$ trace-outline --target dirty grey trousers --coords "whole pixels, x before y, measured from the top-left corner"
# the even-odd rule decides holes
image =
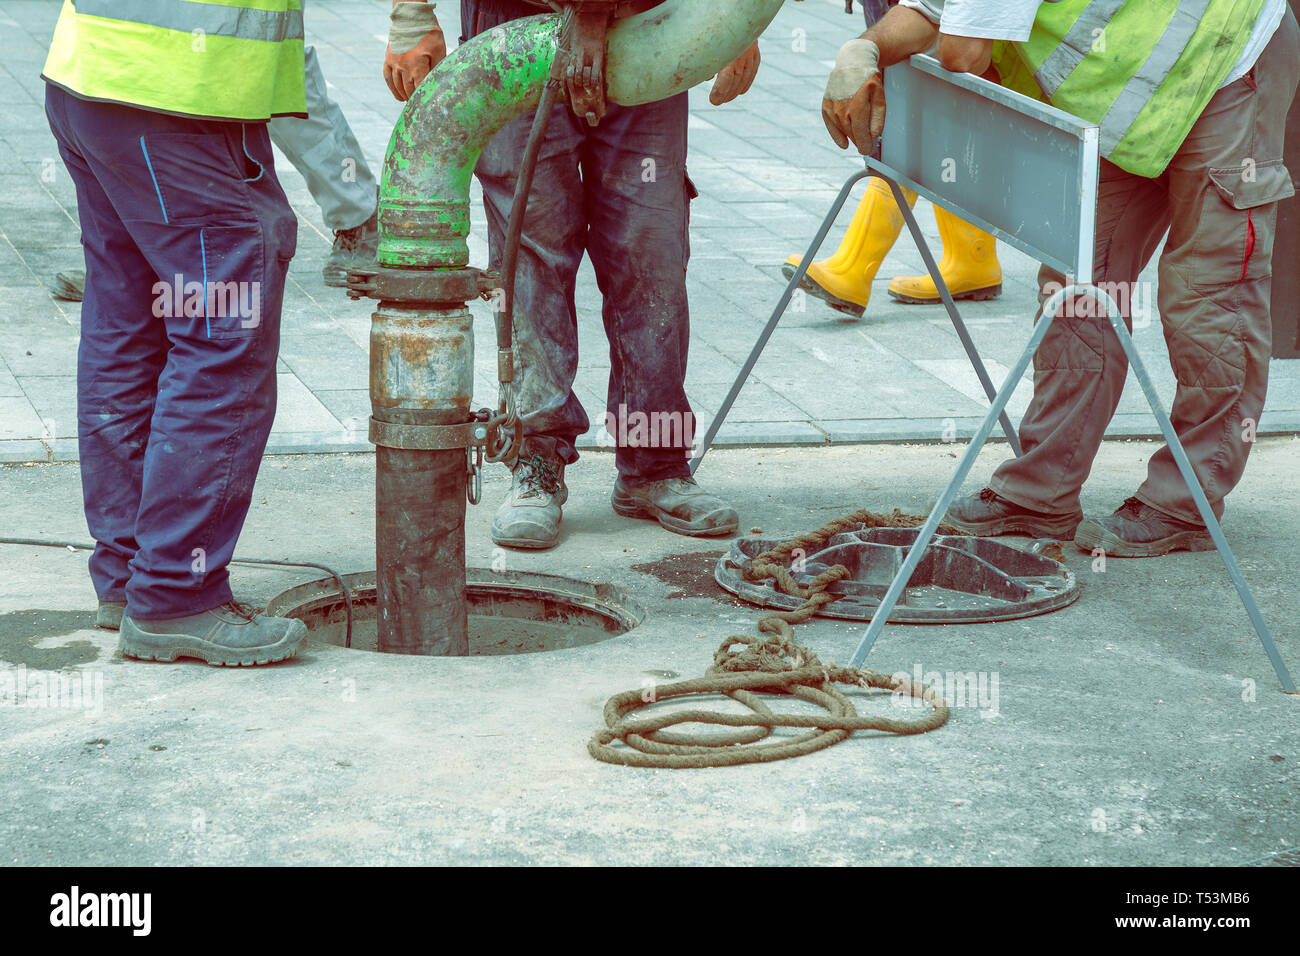
[[[1115,291],[1127,326],[1132,327],[1129,295],[1168,228],[1169,237],[1158,266],[1158,306],[1177,387],[1170,419],[1217,517],[1222,517],[1224,499],[1241,478],[1264,404],[1271,347],[1270,304],[1273,248],[1278,201],[1295,194],[1282,158],[1286,118],[1300,77],[1300,30],[1289,11],[1250,74],[1217,92],[1161,177],[1139,177],[1102,161],[1093,281]],[[991,490],[1018,505],[1045,513],[1071,513],[1079,507],[1079,495],[1121,395],[1129,365],[1113,331],[1087,298],[1065,303],[1034,358],[1034,395],[1019,428],[1024,455],[1000,465],[990,483]],[[1154,453],[1137,499],[1183,521],[1202,522],[1168,447]],[[1046,266],[1039,272],[1040,305],[1065,277]]]

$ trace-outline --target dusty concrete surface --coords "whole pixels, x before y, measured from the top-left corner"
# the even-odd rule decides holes
[[[507,554],[507,567],[611,581],[632,590],[651,612],[632,633],[594,646],[539,655],[453,660],[400,659],[316,646],[290,664],[245,671],[122,661],[112,634],[88,628],[93,601],[82,552],[0,545],[0,696],[8,679],[16,689],[0,703],[0,759],[7,771],[6,799],[0,803],[0,862],[22,864],[519,863],[1238,864],[1300,843],[1300,698],[1284,696],[1215,553],[1107,563],[1104,572],[1071,546],[1066,559],[1087,587],[1077,604],[1049,616],[992,625],[889,626],[867,663],[879,671],[975,673],[985,688],[937,732],[910,739],[864,734],[810,757],[776,764],[704,771],[647,771],[599,764],[584,749],[608,695],[653,679],[698,676],[723,635],[750,630],[758,615],[710,586],[706,576],[720,543],[681,538],[610,512],[611,457],[591,454],[572,470],[565,539],[552,554]],[[792,534],[858,507],[923,511],[956,463],[954,446],[723,450],[706,460],[700,479],[738,504],[743,529]],[[267,459],[239,551],[245,556],[318,561],[348,572],[373,567],[372,457],[357,455]],[[1293,504],[1300,440],[1261,441],[1227,514],[1226,531],[1288,663],[1300,674],[1300,600],[1292,583],[1300,519]],[[0,467],[0,528],[10,536],[85,540],[75,464]],[[1085,509],[1109,512],[1140,482],[1152,444],[1119,442],[1104,447],[1085,498]],[[798,634],[826,660],[847,660],[863,625],[815,620]],[[239,567],[236,591],[256,602],[319,573]],[[488,567],[494,558],[486,528],[506,483],[495,475],[470,519],[470,561]],[[88,689],[89,706],[55,706],[46,692],[60,681]],[[987,449],[969,486],[976,489],[1005,449]],[[863,712],[895,713],[886,697],[859,704]]]

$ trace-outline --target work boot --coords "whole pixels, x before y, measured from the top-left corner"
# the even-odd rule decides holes
[[[567,488],[564,482],[564,463],[557,458],[534,454],[520,458],[512,471],[512,486],[505,500],[498,509],[492,522],[491,537],[494,543],[504,547],[539,550],[552,548],[557,545],[563,505],[567,500]]]
[[[1025,535],[1035,538],[1054,538],[1067,541],[1074,538],[1076,528],[1083,517],[1081,510],[1067,515],[1036,512],[1018,505],[998,495],[987,487],[976,494],[955,499],[947,513],[946,522],[959,530],[975,536],[988,537],[1003,535]]]
[[[374,269],[376,265],[379,240],[377,210],[361,225],[346,230],[336,231],[333,246],[322,270],[324,284],[334,287],[346,287],[348,270]]]
[[[1144,557],[1157,556],[1179,550],[1204,551],[1215,549],[1215,545],[1206,527],[1200,524],[1185,522],[1148,505],[1131,496],[1111,516],[1085,519],[1079,524],[1074,540],[1078,547],[1089,552],[1099,548],[1110,557]]]
[[[613,510],[623,516],[655,520],[668,531],[687,536],[711,537],[735,534],[738,526],[737,512],[723,500],[702,490],[691,477],[665,479],[631,487],[625,485],[621,478],[615,481],[612,498]]]
[[[299,620],[264,616],[242,603],[232,601],[215,608],[189,616],[159,620],[136,620],[128,616],[123,617],[119,634],[119,647],[124,657],[170,662],[182,657],[199,659],[216,666],[247,666],[271,663],[293,657],[309,635],[306,626]]]
[[[103,629],[116,631],[120,629],[126,606],[125,602],[101,601],[97,603],[96,626]]]
[[[996,238],[937,205],[934,210],[944,253],[937,267],[954,300],[990,300],[1001,294],[1002,272],[996,254]],[[920,276],[895,277],[887,289],[895,300],[907,304],[937,304],[941,302],[935,282],[928,273]]]
[[[68,270],[56,274],[54,282],[50,288],[51,293],[54,298],[67,301],[80,302],[84,299],[85,274],[84,270]]]
[[[833,309],[860,318],[869,302],[873,279],[903,227],[903,216],[885,180],[873,176],[837,251],[827,259],[812,263],[800,285],[804,291],[827,302]],[[793,276],[802,261],[802,256],[792,255],[782,267],[787,279]],[[910,205],[914,205],[918,195],[904,187],[903,192]]]

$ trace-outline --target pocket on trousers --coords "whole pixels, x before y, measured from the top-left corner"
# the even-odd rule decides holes
[[[1211,188],[1205,200],[1200,231],[1207,238],[1198,250],[1198,270],[1193,280],[1197,288],[1210,288],[1270,276],[1276,221],[1276,203],[1294,195],[1295,191],[1289,172],[1281,159],[1230,167],[1211,168],[1208,172]]]
[[[168,320],[169,329],[184,328],[192,339],[223,339],[256,335],[262,327],[264,304],[266,300],[264,242],[261,226],[255,222],[196,226],[172,236],[174,261],[187,263],[185,271],[168,277],[154,286],[154,315]]]
[[[258,174],[255,164],[241,158],[242,150],[237,141],[232,145],[230,135],[215,132],[206,134],[184,133],[145,134],[137,145],[140,158],[153,182],[159,202],[162,221],[169,224],[201,221],[215,217],[238,218],[239,213],[253,214],[243,185]]]

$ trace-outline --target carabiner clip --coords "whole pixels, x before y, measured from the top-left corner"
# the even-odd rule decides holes
[[[467,500],[470,505],[480,504],[482,492],[482,479],[483,445],[475,445],[466,449],[467,457],[467,483],[466,492]]]

